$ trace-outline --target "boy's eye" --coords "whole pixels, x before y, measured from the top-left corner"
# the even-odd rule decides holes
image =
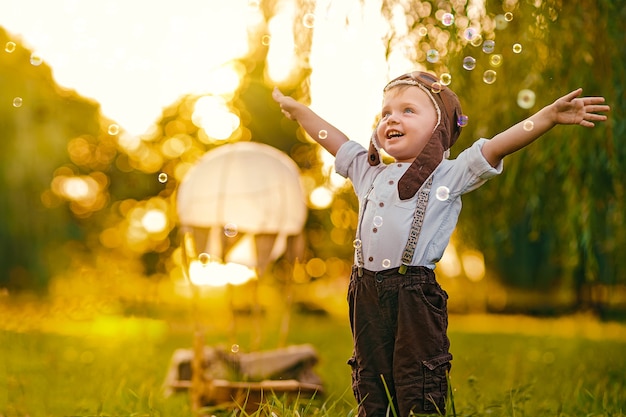
[[[413,109],[409,108],[405,108],[404,111],[406,113],[414,113]]]
[[[383,112],[381,115],[382,119],[386,119],[390,114],[390,112]]]

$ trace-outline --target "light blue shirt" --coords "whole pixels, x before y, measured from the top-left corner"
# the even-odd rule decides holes
[[[363,215],[359,219],[361,244],[363,256],[363,267],[368,270],[377,271],[401,266],[401,259],[409,234],[414,215],[418,193],[410,200],[400,200],[397,185],[398,181],[409,167],[411,163],[392,163],[388,165],[369,166],[367,150],[357,142],[349,141],[341,146],[336,155],[335,166],[336,172],[351,180]],[[502,172],[502,161],[495,169],[488,163],[480,151],[487,139],[480,139],[453,160],[444,159],[433,172],[433,182],[423,223],[411,265],[416,266],[425,266],[433,270],[442,256],[454,230],[462,207],[461,196],[481,186],[489,179]]]

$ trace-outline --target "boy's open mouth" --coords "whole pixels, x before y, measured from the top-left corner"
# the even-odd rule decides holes
[[[387,139],[397,138],[402,136],[404,135],[403,133],[396,130],[390,130],[386,135]]]

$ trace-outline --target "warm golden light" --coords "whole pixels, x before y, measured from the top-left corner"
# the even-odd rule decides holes
[[[294,11],[292,6],[282,8],[284,9],[271,19],[268,25],[270,34],[261,39],[263,43],[269,46],[268,57],[268,73],[272,82],[279,84],[288,79],[295,65],[294,47],[295,47],[292,28],[293,28],[292,20]]]
[[[323,209],[329,207],[333,200],[333,194],[331,190],[325,187],[321,186],[316,188],[310,193],[309,198],[310,203],[314,208],[319,209]]]
[[[224,99],[219,96],[205,96],[198,99],[195,104],[194,111],[192,115],[192,120],[195,125],[203,129],[210,138],[222,140],[228,139],[240,125],[240,120],[238,116],[232,113]]]
[[[166,213],[159,209],[151,209],[146,211],[141,220],[141,224],[148,233],[157,233],[161,232],[166,229],[168,225],[168,221]]]
[[[485,269],[484,258],[481,252],[476,251],[472,250],[464,251],[461,257],[464,271],[466,275],[469,280],[475,282],[479,281],[483,279],[485,275]]]
[[[188,271],[191,282],[195,285],[202,286],[221,287],[229,284],[234,285],[240,285],[246,283],[257,276],[254,270],[241,264],[231,263],[224,264],[216,261],[205,261],[198,259],[190,262]]]

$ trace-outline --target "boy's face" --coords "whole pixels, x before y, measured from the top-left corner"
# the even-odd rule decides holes
[[[387,91],[384,96],[381,118],[376,130],[379,143],[384,150],[398,162],[413,162],[423,149],[431,137],[438,119],[434,105],[426,93],[416,86],[398,86]]]

